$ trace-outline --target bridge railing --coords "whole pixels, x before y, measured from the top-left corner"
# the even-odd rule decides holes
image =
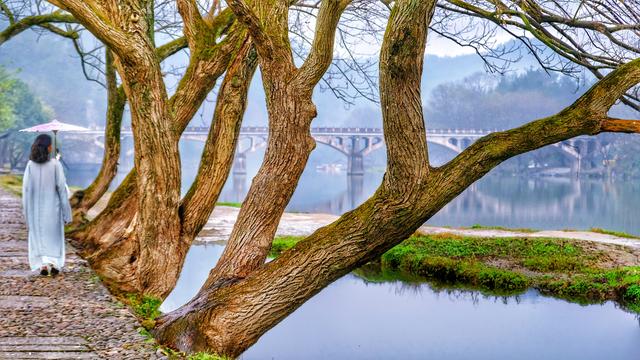
[[[312,134],[321,135],[354,135],[361,134],[376,135],[380,136],[383,135],[383,129],[370,127],[314,127],[310,129]],[[473,136],[486,135],[490,133],[500,131],[497,129],[427,129],[427,135],[471,135]],[[245,126],[241,128],[241,134],[256,134],[263,135],[268,134],[268,127],[264,126]],[[201,126],[195,126],[191,127],[187,127],[184,132],[186,134],[205,134],[209,132],[209,127]],[[93,127],[88,131],[82,133],[88,134],[98,134],[104,132],[104,127]],[[122,134],[130,135],[133,130],[129,127],[124,127],[121,131]]]

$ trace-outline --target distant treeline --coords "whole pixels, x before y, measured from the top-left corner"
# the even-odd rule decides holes
[[[554,114],[577,99],[587,88],[582,81],[580,85],[576,80],[566,76],[548,74],[541,70],[530,70],[522,73],[497,77],[479,72],[460,81],[443,83],[435,87],[428,98],[425,108],[426,121],[429,128],[505,129],[517,126],[533,120]]]
[[[22,128],[49,121],[52,113],[50,109],[45,105],[41,101],[31,90],[28,85],[11,74],[4,68],[0,65],[0,168],[4,167],[7,163],[12,168],[18,167],[27,160],[31,137],[24,133],[19,133],[18,130]]]
[[[440,84],[431,91],[425,106],[425,120],[428,128],[504,129],[512,128],[536,119],[554,114],[569,105],[588,89],[590,80],[579,81],[568,76],[548,74],[541,70],[529,70],[522,73],[498,77],[481,73],[477,73],[462,80]],[[592,164],[594,175],[604,175],[613,174],[625,176],[640,176],[640,160],[631,155],[640,152],[640,137],[632,135],[610,134],[600,134],[599,139],[603,147],[597,150],[583,155],[582,162]],[[550,148],[544,148],[532,153],[522,155],[507,162],[499,169],[510,172],[534,171],[548,167],[568,167],[573,160]],[[638,112],[621,105],[617,105],[611,115],[627,118],[638,118]]]

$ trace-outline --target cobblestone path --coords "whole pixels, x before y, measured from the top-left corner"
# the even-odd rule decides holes
[[[76,255],[71,247],[67,245],[67,263],[61,274],[54,278],[41,276],[29,270],[27,254],[27,234],[21,211],[20,199],[0,187],[0,359],[160,359],[152,344],[147,343],[137,330],[140,326],[135,317],[111,296],[85,262]]]

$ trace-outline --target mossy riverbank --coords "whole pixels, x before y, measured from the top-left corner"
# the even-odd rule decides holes
[[[554,238],[496,238],[464,237],[451,234],[434,235],[415,235],[383,254],[380,259],[353,272],[369,281],[424,280],[439,285],[462,287],[500,295],[519,294],[530,288],[535,288],[544,294],[584,304],[614,300],[630,311],[640,313],[640,251],[623,246]],[[276,256],[294,245],[302,237],[279,237],[274,242],[271,255]]]

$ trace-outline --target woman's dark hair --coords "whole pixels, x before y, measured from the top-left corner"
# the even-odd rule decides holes
[[[30,160],[31,160],[37,163],[46,163],[49,159],[49,147],[52,143],[51,136],[46,134],[42,134],[37,136],[32,145],[31,148]]]

